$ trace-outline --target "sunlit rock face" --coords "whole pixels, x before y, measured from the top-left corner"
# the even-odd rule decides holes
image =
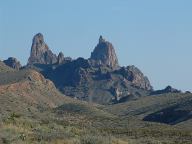
[[[104,37],[100,36],[99,41],[99,42],[92,53],[91,54],[90,60],[92,60],[97,65],[101,65],[108,66],[112,68],[117,68],[119,66],[118,61],[118,59],[116,55],[115,50],[112,44],[104,39],[102,38]]]
[[[37,33],[39,34],[36,34],[33,38],[31,49],[31,53],[29,58],[28,61],[29,66],[31,64],[53,64],[57,62],[57,56],[54,54],[52,52],[49,48],[47,44],[44,42],[44,38],[42,34],[41,33]]]

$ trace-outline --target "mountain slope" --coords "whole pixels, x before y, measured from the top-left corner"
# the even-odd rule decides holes
[[[188,93],[184,94],[170,87],[170,86],[163,90],[158,91],[154,91],[147,77],[135,66],[120,67],[112,44],[100,37],[99,42],[92,54],[90,59],[79,58],[74,60],[66,58],[62,52],[57,56],[51,52],[44,40],[42,34],[39,33],[34,37],[31,49],[31,55],[28,62],[28,65],[21,69],[15,70],[7,66],[2,62],[0,62],[0,143],[7,144],[7,143],[22,144],[30,143],[37,144],[41,143],[44,144],[104,144],[141,144],[145,143],[154,144],[191,144],[192,138],[191,128],[192,120],[191,112],[192,94]],[[14,69],[16,60],[11,59]]]
[[[38,107],[41,108],[45,108],[54,107],[62,103],[63,99],[64,96],[57,91],[54,85],[51,81],[44,79],[42,75],[35,71],[31,70],[21,70],[23,71],[18,71],[14,72],[4,73],[0,75],[0,106],[1,104],[0,110],[1,114],[5,114],[11,112],[11,111],[27,113],[28,108],[32,107],[38,109]]]
[[[101,119],[105,118],[109,119],[117,116],[113,116],[113,115],[96,108],[93,104],[89,104],[86,102],[82,102],[65,96],[60,93],[55,87],[51,81],[47,80],[39,73],[33,70],[23,70],[14,72],[4,73],[0,79],[4,78],[3,82],[1,82],[0,87],[0,143],[41,143],[55,143],[60,140],[69,143],[66,141],[76,141],[81,139],[79,138],[75,138],[78,140],[74,140],[77,131],[67,131],[70,129],[77,129],[82,135],[87,131],[82,131],[84,126],[88,125],[88,120],[91,118],[97,117]],[[79,124],[81,123],[84,125],[83,127]],[[84,142],[84,139],[80,140]],[[83,138],[87,138],[82,136],[81,136]]]
[[[22,66],[19,61],[15,58],[13,57],[9,57],[8,59],[3,61],[6,65],[16,70],[19,70]]]
[[[107,110],[114,114],[117,114],[121,116],[127,116],[127,117],[131,116],[135,116],[139,118],[139,119],[143,119],[147,121],[151,121],[164,123],[171,124],[178,124],[183,121],[191,119],[191,113],[192,109],[191,105],[192,101],[192,94],[174,93],[167,93],[169,94],[164,94],[156,96],[157,95],[143,97],[137,100],[119,104],[108,106]]]
[[[77,144],[94,143],[103,144],[108,143],[115,144],[117,143],[124,144],[128,142],[130,144],[151,142],[150,143],[164,142],[165,144],[171,142],[176,141],[190,144],[191,138],[190,132],[174,128],[170,126],[142,121],[135,117],[126,117],[106,111],[106,106],[81,101],[64,96],[57,90],[51,81],[47,80],[39,73],[33,70],[22,70],[14,72],[4,73],[3,77],[6,81],[1,82],[0,87],[0,143],[14,143],[18,144],[31,143],[54,143],[66,143]],[[156,132],[156,136],[152,134]]]
[[[0,62],[0,73],[12,71],[13,71],[15,70],[7,66],[1,61]]]

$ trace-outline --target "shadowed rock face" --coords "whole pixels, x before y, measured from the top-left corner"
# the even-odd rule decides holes
[[[103,104],[107,104],[115,102],[116,103],[132,99],[136,99],[142,96],[148,95],[148,94],[152,89],[150,83],[147,78],[143,75],[141,71],[135,67],[129,66],[125,68],[123,67],[117,70],[113,70],[106,66],[93,67],[89,60],[81,58],[77,59],[67,63],[64,63],[53,69],[44,71],[43,73],[45,77],[53,81],[57,88],[62,91],[65,95],[77,98],[83,100]]]
[[[8,59],[3,61],[6,65],[14,69],[18,70],[22,67],[20,63],[16,58],[10,57]]]
[[[91,56],[90,60],[94,60],[92,61],[95,62],[96,65],[101,65],[108,66],[112,68],[117,68],[119,66],[117,57],[115,51],[114,47],[113,46],[110,42],[106,41],[101,37],[103,36],[100,36],[99,41],[99,42],[92,53],[91,52]]]
[[[57,56],[54,54],[52,52],[49,48],[47,44],[44,41],[43,35],[40,33],[39,33],[35,35],[33,39],[31,48],[31,52],[28,62],[29,65],[38,63],[39,64],[53,64],[57,62]]]

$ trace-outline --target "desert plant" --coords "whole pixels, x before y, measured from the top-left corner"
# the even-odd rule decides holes
[[[111,137],[109,136],[103,137],[105,136],[95,135],[88,134],[83,136],[80,138],[80,143],[83,144],[111,144],[112,142]]]

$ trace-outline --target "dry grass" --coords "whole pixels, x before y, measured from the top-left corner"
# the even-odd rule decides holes
[[[191,144],[192,138],[192,134],[191,130],[179,129],[169,125],[147,122],[140,120],[137,116],[141,117],[151,112],[157,110],[157,103],[160,108],[165,107],[182,99],[190,97],[190,95],[175,95],[175,99],[168,96],[143,98],[137,101],[105,107],[100,105],[90,104],[69,98],[65,97],[59,92],[55,88],[52,84],[46,82],[41,76],[34,72],[33,75],[28,75],[35,79],[32,81],[22,77],[20,81],[0,86],[0,143],[7,144],[65,144],[142,144]]]

